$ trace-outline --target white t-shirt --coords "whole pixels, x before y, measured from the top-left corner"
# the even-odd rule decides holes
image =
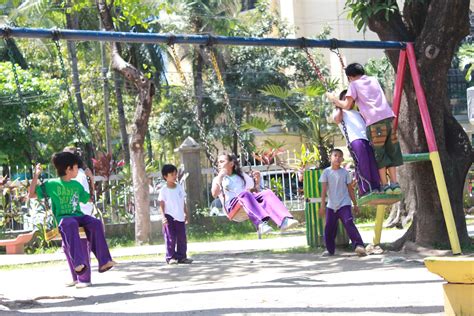
[[[348,143],[349,143],[355,140],[360,139],[368,140],[366,130],[366,126],[365,122],[363,118],[359,112],[355,110],[343,110],[343,119],[347,128],[347,132],[349,139],[347,139]],[[338,125],[345,138],[345,136],[343,128],[342,123],[337,124]]]
[[[241,177],[235,174],[229,176],[225,176],[222,181],[222,186],[223,190],[219,196],[220,199],[223,205],[224,201],[222,193],[225,195],[225,206],[228,207],[230,200],[237,196],[241,193],[248,190],[252,189],[254,186],[254,181],[250,176],[243,172],[243,174],[245,180],[245,185]],[[217,177],[214,177],[212,185],[218,184],[217,181]]]
[[[89,183],[88,182],[87,177],[84,170],[81,168],[79,168],[77,177],[73,179],[80,183],[83,187],[86,192],[90,193]],[[80,203],[81,212],[86,215],[92,215],[93,209],[93,205],[90,201],[86,203]]]
[[[176,188],[170,188],[165,184],[160,190],[158,198],[158,201],[163,201],[165,205],[164,212],[169,215],[173,217],[175,221],[184,222],[185,220],[184,204],[185,202],[186,194],[183,188],[180,184],[176,184]]]
[[[347,186],[349,184],[352,182],[352,178],[349,172],[345,168],[340,168],[335,170],[328,166],[323,172],[319,180],[322,183],[327,182],[327,207],[336,211],[342,207],[347,205],[351,205],[351,200]]]

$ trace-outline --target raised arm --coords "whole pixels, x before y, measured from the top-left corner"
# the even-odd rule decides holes
[[[41,164],[37,164],[35,168],[35,171],[29,189],[29,193],[28,197],[31,198],[37,198],[36,188],[39,177],[41,175],[42,171],[42,169]]]
[[[327,91],[326,95],[329,100],[334,103],[336,107],[343,109],[350,110],[352,107],[354,103],[354,99],[350,96],[346,96],[344,100],[339,100],[337,96],[332,93],[328,92]]]
[[[212,184],[211,193],[214,198],[218,197],[221,192],[221,187],[223,179],[227,174],[226,170],[222,169],[218,174]]]

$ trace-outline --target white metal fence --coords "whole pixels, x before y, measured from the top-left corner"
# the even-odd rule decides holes
[[[12,220],[2,229],[11,230],[32,230],[39,217],[31,205],[26,203],[27,186],[26,179],[31,179],[33,167],[23,166],[0,167],[0,174],[9,175],[10,181],[3,188],[3,193],[0,197],[1,201],[0,210],[0,222],[7,216],[15,215],[16,220]],[[106,217],[106,221],[112,223],[133,222],[134,210],[132,183],[130,176],[112,175],[107,179],[100,176],[95,176],[96,188],[95,197],[96,205]],[[261,186],[273,190],[283,201],[290,211],[304,210],[304,203],[302,183],[298,179],[297,171],[289,167],[295,160],[295,153],[287,152],[279,156],[278,161],[284,162],[285,168],[276,164],[262,165],[253,159],[251,169],[261,171]],[[158,190],[162,182],[161,175],[158,171],[149,175],[150,181],[150,212],[152,221],[160,218],[157,199],[158,195]],[[212,168],[207,167],[201,170],[204,200],[204,210],[209,211],[213,202],[210,190],[214,173]],[[55,170],[51,167],[46,167],[44,174],[45,178],[55,177]],[[250,167],[245,165],[243,171],[249,171]]]

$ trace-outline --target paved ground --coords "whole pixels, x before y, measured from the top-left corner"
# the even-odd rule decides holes
[[[118,259],[120,265],[105,274],[93,273],[93,286],[85,289],[65,288],[64,283],[69,280],[65,263],[61,261],[35,268],[8,270],[0,268],[0,315],[21,315],[27,313],[45,313],[49,315],[135,315],[139,314],[168,315],[210,315],[317,314],[346,315],[355,313],[364,315],[385,314],[404,314],[440,315],[443,311],[442,279],[428,272],[422,264],[422,256],[410,254],[390,253],[359,258],[348,252],[332,257],[321,257],[319,253],[286,253],[282,254],[258,251],[258,249],[278,249],[305,246],[305,236],[291,236],[271,239],[189,244],[195,262],[191,265],[168,266],[163,263],[162,246],[157,246],[117,249],[112,255],[159,253],[155,257],[127,261]],[[26,257],[36,257],[40,260],[46,260],[48,256],[0,256],[1,265],[15,257],[18,262],[33,260]],[[382,238],[395,238],[399,231],[386,231]],[[371,232],[363,232],[364,240],[370,241]],[[63,257],[61,253],[48,258]]]

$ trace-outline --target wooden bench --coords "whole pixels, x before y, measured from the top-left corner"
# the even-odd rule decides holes
[[[24,245],[30,241],[33,237],[35,233],[35,231],[26,234],[22,234],[18,235],[15,239],[0,240],[0,246],[5,246],[6,248],[6,253],[9,254],[23,254],[24,252]]]

